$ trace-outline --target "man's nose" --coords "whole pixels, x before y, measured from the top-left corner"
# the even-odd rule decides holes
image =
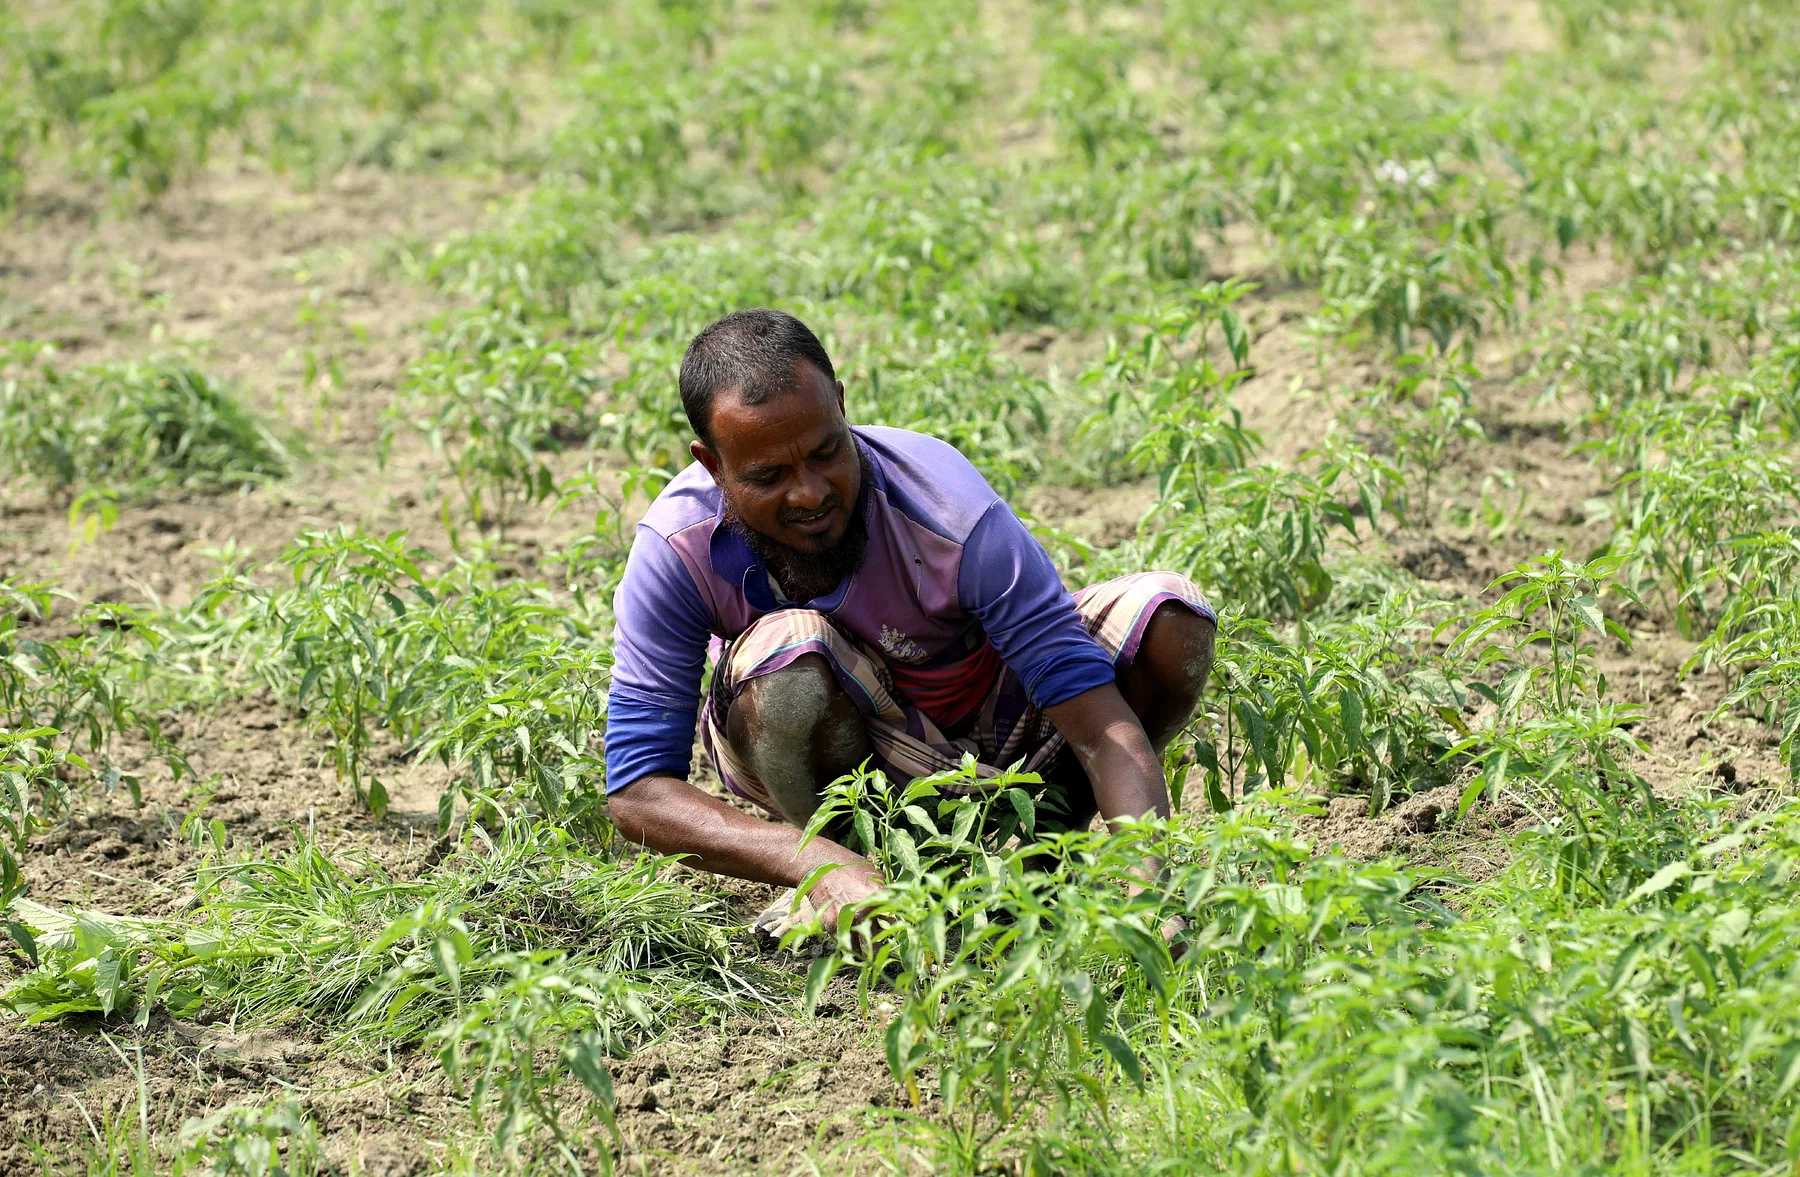
[[[830,483],[818,472],[803,465],[799,477],[794,480],[788,498],[788,505],[793,508],[805,511],[816,510],[830,493]]]

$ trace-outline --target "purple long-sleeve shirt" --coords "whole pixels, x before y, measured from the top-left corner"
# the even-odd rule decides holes
[[[829,615],[839,627],[893,661],[923,666],[967,650],[978,626],[1040,709],[1114,680],[1114,665],[1085,628],[1047,553],[974,467],[951,445],[926,435],[888,427],[853,427],[864,461],[863,484],[869,536],[865,564],[831,593],[803,605]],[[761,561],[723,521],[722,495],[704,468],[694,463],[667,485],[639,525],[615,601],[615,655],[605,752],[609,793],[652,774],[685,777],[689,771],[704,661],[711,636],[733,639],[778,605]]]

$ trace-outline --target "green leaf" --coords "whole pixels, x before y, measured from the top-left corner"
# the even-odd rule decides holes
[[[1128,951],[1140,968],[1148,985],[1160,1002],[1168,999],[1168,989],[1165,966],[1168,961],[1168,948],[1159,935],[1151,935],[1122,920],[1113,920],[1108,922],[1113,935]]]
[[[72,1014],[99,1013],[103,1011],[103,1003],[99,997],[89,993],[59,1001],[43,1003],[21,1001],[13,997],[7,998],[16,1012],[26,1015],[26,1024],[38,1024]]]
[[[1518,711],[1533,678],[1532,670],[1525,667],[1519,667],[1507,673],[1502,679],[1499,705],[1502,713],[1510,715]]]
[[[211,960],[222,952],[226,945],[226,939],[215,930],[203,928],[190,928],[185,932],[184,941],[187,950],[199,960]]]
[[[1644,898],[1662,892],[1679,880],[1695,873],[1686,860],[1681,860],[1665,865],[1631,892],[1626,901],[1626,907]]]
[[[924,936],[935,960],[941,962],[947,959],[947,924],[942,911],[933,911],[926,919],[924,925]]]
[[[940,1097],[945,1114],[953,1113],[964,1084],[963,1073],[960,1069],[952,1065],[942,1065],[940,1069]]]
[[[21,922],[9,921],[4,926],[6,931],[20,947],[34,967],[40,966],[41,962],[37,943],[29,928]]]
[[[1630,943],[1614,962],[1605,992],[1608,997],[1615,996],[1630,978],[1641,955],[1644,947],[1641,942],[1635,941]]]
[[[866,808],[857,808],[853,814],[852,825],[859,844],[857,848],[865,854],[872,854],[879,845],[872,816]]]
[[[96,958],[115,947],[129,947],[133,939],[133,933],[130,927],[119,917],[96,911],[85,911],[78,914],[73,921],[74,944],[78,952]]]
[[[1290,884],[1267,884],[1260,891],[1268,910],[1273,914],[1279,916],[1293,916],[1305,914],[1308,910],[1302,889],[1298,886]]]
[[[380,651],[373,634],[366,620],[359,614],[353,612],[347,614],[347,619],[360,642],[363,646],[371,663],[377,665],[380,661]]]
[[[1209,805],[1213,812],[1219,814],[1230,812],[1233,807],[1232,799],[1224,792],[1222,776],[1217,771],[1208,771],[1205,775],[1205,786]]]
[[[454,923],[431,944],[430,954],[439,972],[449,983],[453,992],[460,994],[463,969],[474,961],[473,947],[465,931]]]
[[[134,1022],[139,1029],[147,1027],[149,1018],[167,975],[167,971],[164,967],[159,966],[148,969],[144,979],[144,986]]]
[[[796,888],[793,906],[796,910],[799,904],[826,875],[840,868],[845,864],[837,862],[823,863],[809,871]]]
[[[973,826],[979,815],[979,806],[971,803],[964,803],[957,806],[952,828],[951,841],[953,849],[959,848],[965,843]]]
[[[307,668],[301,680],[296,700],[296,706],[304,708],[307,696],[326,669],[326,664],[322,662],[316,662]]]
[[[896,1080],[904,1083],[912,1071],[908,1065],[909,1059],[907,1026],[903,1017],[897,1015],[890,1023],[884,1037],[884,1049],[890,1072]]]
[[[1605,632],[1605,620],[1597,600],[1591,595],[1583,594],[1570,600],[1570,608],[1572,613],[1584,628],[1597,632]]]
[[[1004,992],[1015,984],[1038,963],[1042,955],[1042,940],[1032,939],[1024,942],[1014,953],[994,983],[993,992],[998,993]]]
[[[890,831],[888,848],[892,856],[909,876],[917,878],[923,874],[922,867],[915,842],[911,835],[903,829],[894,829]]]
[[[204,1001],[202,995],[192,990],[178,988],[169,992],[165,999],[165,1006],[172,1015],[178,1018],[189,1018],[199,1013]]]
[[[1800,1040],[1790,1040],[1781,1048],[1779,1068],[1782,1079],[1771,1102],[1778,1102],[1791,1092],[1800,1081]]]
[[[1262,712],[1247,700],[1238,700],[1238,711],[1253,751],[1271,786],[1280,787],[1283,782],[1283,769],[1274,752],[1270,727]]]
[[[939,833],[936,824],[925,810],[917,804],[910,804],[903,807],[902,812],[918,827],[935,836]]]
[[[1739,944],[1748,928],[1753,915],[1747,908],[1733,907],[1720,914],[1712,923],[1707,936],[1709,943],[1716,949]]]
[[[74,946],[77,921],[75,917],[20,896],[14,899],[10,907],[10,913],[44,940],[43,947],[52,951],[64,950]]]
[[[842,964],[842,959],[835,951],[815,960],[810,968],[804,994],[803,1009],[807,1016],[812,1016],[823,993]]]
[[[570,1041],[563,1049],[562,1056],[571,1073],[587,1088],[609,1115],[616,1106],[610,1072],[606,1065],[607,1052],[604,1035],[598,1030],[589,1030]]]
[[[1140,1060],[1130,1045],[1119,1036],[1109,1032],[1099,1034],[1096,1039],[1120,1067],[1135,1086],[1141,1090],[1145,1084],[1145,1077]]]
[[[1036,805],[1033,799],[1023,789],[1011,788],[1006,791],[1006,798],[1017,815],[1027,837],[1035,838],[1035,815]]]
[[[1487,784],[1485,776],[1478,774],[1473,776],[1465,787],[1459,799],[1457,817],[1459,821],[1465,816],[1483,791]]]
[[[101,1014],[109,1016],[122,1005],[121,998],[125,997],[124,984],[125,966],[116,949],[110,946],[96,959],[93,985],[95,994],[101,999]]]
[[[1360,749],[1363,744],[1363,706],[1359,692],[1344,686],[1339,693],[1340,728],[1346,749],[1352,752]]]

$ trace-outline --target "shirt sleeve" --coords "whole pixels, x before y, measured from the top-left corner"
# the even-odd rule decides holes
[[[639,526],[615,600],[614,663],[604,746],[608,794],[654,773],[685,778],[689,772],[699,704],[699,689],[711,625],[710,615],[685,565],[663,536],[651,529]]]
[[[1033,704],[1040,708],[1053,706],[1116,679],[1112,660],[1087,631],[1074,602],[1046,551],[1005,502],[996,500],[977,523],[965,543],[958,579],[958,596],[963,607],[978,619],[1004,661],[1017,673]]]

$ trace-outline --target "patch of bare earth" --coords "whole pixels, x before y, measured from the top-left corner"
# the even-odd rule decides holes
[[[385,468],[375,458],[383,418],[407,368],[424,350],[427,324],[450,305],[388,264],[393,251],[481,224],[496,192],[478,185],[373,172],[343,173],[306,192],[261,171],[220,168],[143,209],[123,210],[72,180],[35,187],[0,234],[0,331],[13,340],[54,343],[57,365],[78,366],[178,351],[226,381],[299,455],[297,475],[286,482],[236,495],[171,494],[121,507],[118,524],[96,544],[72,547],[64,501],[21,486],[0,487],[0,569],[21,577],[53,578],[83,598],[180,600],[217,565],[206,552],[229,543],[269,557],[300,530],[360,522],[435,531],[436,508],[422,494],[433,468],[423,447],[404,435]]]

